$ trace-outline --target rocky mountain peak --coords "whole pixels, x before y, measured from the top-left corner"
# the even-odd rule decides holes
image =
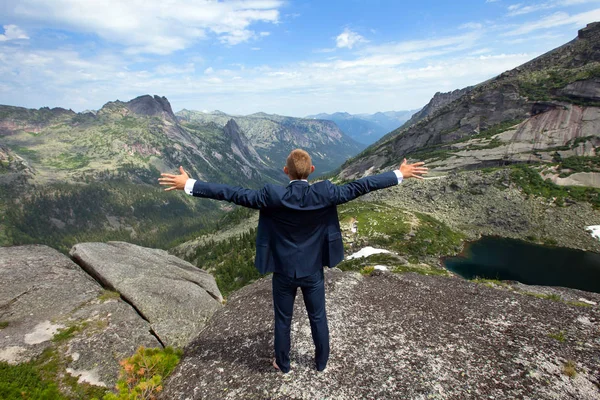
[[[162,96],[162,97],[156,95],[152,96],[148,95],[143,95],[131,100],[125,104],[127,109],[136,114],[144,116],[158,116],[167,117],[173,120],[177,120],[173,112],[170,104],[166,97]]]
[[[592,38],[600,36],[600,22],[592,22],[594,23],[589,23],[586,27],[578,31],[578,38],[581,39],[592,39]]]
[[[241,130],[239,125],[235,121],[232,117],[225,125],[225,134],[233,139],[233,138],[237,138],[241,139],[241,135],[245,137]]]
[[[430,101],[424,108],[422,111],[426,116],[432,114],[439,109],[459,98],[470,91],[474,87],[470,86],[462,89],[457,89],[452,91],[446,92],[439,92],[435,93],[433,97]]]
[[[250,140],[248,139],[234,119],[230,119],[226,124],[224,128],[225,136],[231,140],[231,145],[232,151],[246,161],[248,165],[252,165],[251,160],[262,160],[253,146]]]

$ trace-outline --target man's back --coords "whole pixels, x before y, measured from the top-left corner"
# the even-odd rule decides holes
[[[261,208],[256,242],[257,252],[255,263],[260,272],[274,271],[292,277],[301,277],[310,275],[325,265],[333,266],[343,259],[343,248],[336,206],[332,201],[329,188],[330,182],[321,182],[311,185],[304,181],[293,181],[286,187],[270,185],[265,186],[270,199],[268,207]]]

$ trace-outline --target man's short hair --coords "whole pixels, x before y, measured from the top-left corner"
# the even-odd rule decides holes
[[[305,151],[301,149],[296,149],[291,152],[287,158],[286,165],[288,169],[288,173],[292,179],[307,179],[311,171],[312,163],[310,155]]]

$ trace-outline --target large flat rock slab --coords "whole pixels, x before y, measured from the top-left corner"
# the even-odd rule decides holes
[[[147,248],[123,242],[109,242],[105,243],[86,243],[76,244],[70,251],[71,256],[92,276],[106,287],[116,290],[149,322],[154,332],[164,345],[183,346],[199,334],[215,311],[221,308],[223,299],[212,275],[162,250]]]
[[[184,349],[184,358],[165,383],[163,399],[419,399],[567,399],[591,400],[600,398],[599,380],[600,358],[600,294],[561,288],[533,287],[521,285],[491,287],[457,278],[381,272],[368,276],[333,269],[326,273],[326,297],[331,340],[331,357],[326,371],[319,373],[314,368],[314,348],[300,291],[297,296],[292,325],[291,373],[277,373],[271,365],[273,354],[273,316],[270,278],[264,278],[240,290],[230,297],[224,309],[216,314],[199,337]],[[562,371],[568,361],[572,362],[577,373],[572,379]],[[594,304],[583,306],[580,298]]]
[[[59,351],[61,357],[67,360],[66,366],[74,376],[97,385],[112,387],[118,378],[120,360],[133,354],[138,346],[159,347],[160,343],[150,332],[150,325],[141,318],[131,306],[113,295],[109,302],[102,299],[105,292],[97,282],[66,256],[51,248],[40,245],[0,247],[0,321],[3,327],[0,331],[0,360],[15,364],[28,361],[39,355],[47,348],[52,346]],[[54,335],[67,328],[75,328],[72,337],[59,343],[53,342]]]

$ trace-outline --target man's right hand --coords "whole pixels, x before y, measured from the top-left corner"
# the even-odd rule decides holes
[[[181,174],[177,175],[164,173],[161,174],[162,177],[158,179],[160,185],[165,185],[170,187],[165,188],[164,191],[177,190],[184,190],[186,183],[189,178],[188,174],[184,170],[180,165],[179,170]]]
[[[418,162],[413,164],[408,164],[405,158],[399,168],[400,172],[401,172],[404,179],[415,178],[419,179],[423,179],[422,175],[428,174],[428,168],[422,166],[426,163],[422,162]]]

